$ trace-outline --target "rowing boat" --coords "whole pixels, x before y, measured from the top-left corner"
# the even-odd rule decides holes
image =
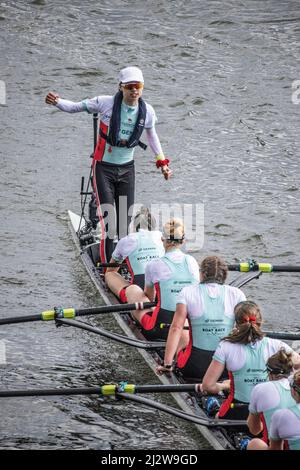
[[[94,242],[90,231],[88,237],[85,237],[85,244],[80,243],[80,237],[84,230],[85,220],[74,212],[68,211],[69,220],[69,224],[74,241],[79,251],[81,259],[90,277],[100,294],[106,305],[119,304],[119,300],[106,287],[101,270],[97,266],[99,247],[99,239]],[[236,428],[222,427],[222,423],[220,420],[220,427],[209,428],[195,423],[195,425],[205,439],[214,450],[231,450],[236,449]],[[201,397],[190,393],[172,393],[173,397],[181,409],[186,412],[194,414],[207,420],[207,416],[203,408]],[[133,339],[145,341],[145,338],[139,328],[128,313],[121,313],[112,313],[116,321],[127,336]],[[154,371],[161,362],[163,355],[163,349],[151,350],[139,349],[138,350],[150,368]],[[171,374],[158,376],[162,383],[166,385],[171,384],[178,384],[183,382],[182,378],[175,372]],[[242,280],[235,284],[240,286],[252,279],[258,277],[260,273],[251,274],[247,276],[243,276]]]

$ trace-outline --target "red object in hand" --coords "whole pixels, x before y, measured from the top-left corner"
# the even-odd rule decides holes
[[[156,167],[159,168],[163,166],[168,165],[170,161],[168,160],[170,159],[167,159],[163,160],[157,160],[156,163]]]

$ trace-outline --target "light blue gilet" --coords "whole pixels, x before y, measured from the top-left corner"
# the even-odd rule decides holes
[[[269,434],[271,419],[275,411],[280,410],[278,409],[288,408],[292,407],[295,403],[295,402],[291,395],[290,389],[286,389],[280,381],[272,381],[272,383],[276,388],[280,396],[280,400],[277,406],[273,408],[267,410],[263,412],[264,417],[266,425]]]
[[[268,377],[266,369],[266,365],[264,357],[264,350],[268,341],[266,337],[261,340],[253,348],[251,344],[243,345],[245,349],[246,357],[245,365],[239,370],[232,373],[234,380],[234,399],[247,403],[249,404],[251,392],[254,386],[260,383],[266,382]]]
[[[121,105],[120,125],[119,140],[128,140],[134,129],[138,115],[139,106],[131,107],[127,106],[123,101]],[[120,147],[112,147],[107,143],[105,147],[105,150],[102,161],[104,162],[111,163],[117,165],[122,165],[128,163],[133,160],[134,148]]]
[[[297,439],[288,439],[288,443],[290,451],[291,450],[300,450],[300,438],[295,438]],[[289,410],[294,413],[299,420],[300,420],[300,411],[299,404],[293,405],[295,406],[290,407]]]
[[[192,317],[190,320],[192,330],[193,346],[197,348],[209,351],[215,351],[221,338],[229,334],[234,324],[234,318],[230,318],[224,315],[225,305],[224,306],[225,292],[225,286],[223,285],[218,286],[220,290],[220,295],[214,298],[209,296],[208,289],[206,284],[199,284],[200,295],[203,303],[203,316],[196,318]]]
[[[175,312],[176,308],[176,303],[177,297],[183,288],[187,286],[197,282],[196,280],[190,271],[187,260],[187,256],[185,254],[182,262],[176,263],[172,261],[166,255],[160,259],[169,267],[171,273],[171,277],[167,280],[160,280],[159,284],[160,288],[160,293],[161,299],[160,308],[173,312]]]
[[[164,250],[162,242],[159,245],[158,242],[159,238],[157,236],[157,232],[143,230],[136,233],[136,237],[137,243],[137,247],[128,257],[128,259],[134,275],[145,274],[145,267],[148,262],[161,257],[164,255]]]

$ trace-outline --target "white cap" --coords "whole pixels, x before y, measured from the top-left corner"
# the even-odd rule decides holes
[[[144,83],[144,80],[142,72],[138,67],[133,66],[129,66],[129,67],[124,68],[120,71],[119,76],[119,82],[124,83],[135,82],[139,82]]]

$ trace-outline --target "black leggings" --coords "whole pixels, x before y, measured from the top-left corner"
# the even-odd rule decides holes
[[[100,246],[100,257],[102,262],[109,262],[114,248],[114,238],[117,233],[119,239],[127,235],[132,214],[129,209],[134,205],[135,182],[135,171],[134,162],[132,161],[127,164],[120,166],[102,162],[96,161],[93,168],[94,172],[93,176],[94,188],[96,195],[99,218],[101,227],[104,232],[105,236],[102,235]]]

